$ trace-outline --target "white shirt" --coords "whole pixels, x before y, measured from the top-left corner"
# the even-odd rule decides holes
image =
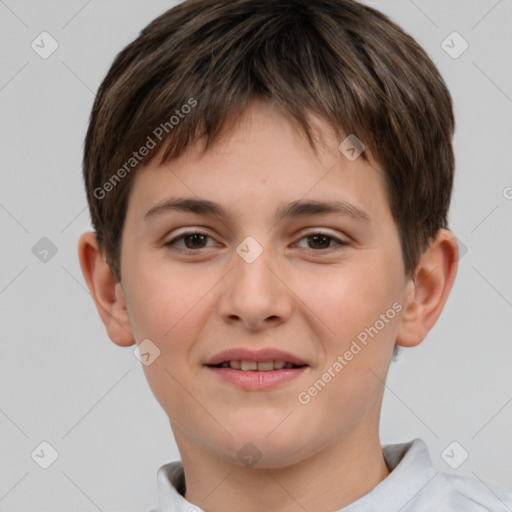
[[[337,512],[512,512],[512,493],[481,482],[477,479],[441,472],[433,467],[426,444],[419,437],[408,442],[383,446],[383,454],[391,473],[369,492]],[[206,512],[201,508],[184,499],[184,476],[182,463],[178,461],[163,465],[158,471],[157,476],[159,506],[148,512]]]

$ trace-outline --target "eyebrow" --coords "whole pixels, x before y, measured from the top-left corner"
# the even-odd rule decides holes
[[[281,205],[277,210],[275,216],[275,220],[279,221],[285,218],[291,218],[312,215],[337,214],[350,217],[357,220],[369,223],[372,219],[368,213],[352,204],[345,201],[338,200],[334,201],[302,200],[297,200],[285,205]],[[232,212],[219,204],[205,199],[189,197],[184,197],[180,198],[170,198],[166,199],[152,207],[144,216],[144,220],[147,221],[156,216],[165,212],[172,211],[181,211],[206,216],[214,216],[224,220],[228,220],[234,216]]]

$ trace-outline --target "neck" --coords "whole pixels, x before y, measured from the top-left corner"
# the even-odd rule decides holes
[[[189,443],[175,431],[175,435],[183,462],[186,484],[185,499],[209,512],[232,512],[242,510],[249,512],[268,510],[279,512],[303,512],[308,509],[317,512],[330,512],[343,508],[369,492],[390,473],[385,461],[377,432],[370,434],[362,429],[306,459],[287,467],[266,469],[248,468],[227,462]]]

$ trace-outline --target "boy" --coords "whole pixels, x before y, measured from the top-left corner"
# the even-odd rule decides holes
[[[379,439],[379,418],[386,376],[395,348],[417,346],[437,321],[452,287],[457,269],[458,245],[447,224],[454,169],[452,142],[454,123],[451,98],[437,69],[416,42],[384,15],[352,0],[188,0],[155,19],[117,56],[96,97],[84,148],[84,176],[94,232],[83,234],[78,245],[82,271],[110,338],[121,347],[137,344],[149,385],[168,416],[183,461],[164,465],[158,472],[160,511],[345,511],[511,511],[512,495],[474,480],[435,471],[422,439],[381,447]]]

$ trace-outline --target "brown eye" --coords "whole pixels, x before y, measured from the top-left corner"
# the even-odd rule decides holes
[[[182,234],[168,242],[165,245],[176,251],[181,252],[199,252],[198,250],[206,247],[206,240],[211,237],[203,233],[197,232],[190,232]],[[186,247],[178,246],[176,242],[182,241],[182,239]]]
[[[195,249],[204,247],[204,243],[207,237],[207,236],[204,235],[199,233],[194,233],[196,234],[187,235],[183,237],[184,242],[185,240],[185,245],[190,249]],[[189,242],[191,243],[186,243]]]
[[[330,249],[338,249],[342,246],[346,246],[350,244],[349,243],[327,234],[319,232],[320,233],[314,233],[304,236],[301,240],[306,240],[307,246],[303,248],[312,250],[316,252],[324,251]],[[332,241],[336,242],[334,246],[330,245]]]
[[[319,249],[323,249],[328,248],[332,239],[333,238],[326,235],[319,234],[317,235],[307,236],[308,243],[313,243],[313,247],[310,248]]]

